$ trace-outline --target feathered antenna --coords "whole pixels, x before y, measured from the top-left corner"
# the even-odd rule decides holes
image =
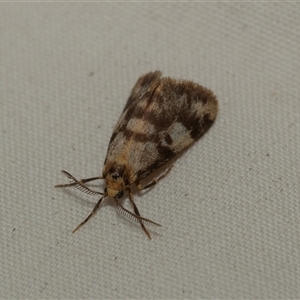
[[[154,225],[162,227],[161,226],[161,225],[146,218],[144,218],[133,213],[128,210],[122,205],[119,203],[117,199],[115,199],[116,204],[117,208],[117,209],[123,216],[132,221],[138,223],[141,221],[145,224],[150,225]]]
[[[62,170],[62,173],[67,176],[71,180],[69,184],[63,184],[54,186],[57,188],[60,187],[64,187],[73,186],[85,193],[92,195],[103,195],[103,193],[102,192],[94,191],[90,189],[86,186],[83,183],[83,182],[79,181],[73,176],[71,174],[64,170]],[[92,177],[94,178],[89,178],[84,180],[84,182],[92,181],[92,180],[101,179],[101,177]]]

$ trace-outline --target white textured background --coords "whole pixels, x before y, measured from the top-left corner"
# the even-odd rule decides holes
[[[300,3],[0,3],[0,176],[1,180],[0,205],[0,297],[9,299],[152,298],[300,298],[300,216],[299,195],[300,104],[299,81],[300,63]],[[96,216],[74,235],[71,230],[88,215],[97,199],[76,190],[55,190],[53,184],[69,182],[59,171],[64,168],[79,178],[100,175],[110,135],[134,83],[141,74],[158,68],[167,76],[190,79],[211,88],[218,96],[220,109],[217,121],[209,132],[177,161],[171,173],[148,193],[136,196],[136,202],[143,216],[161,223],[163,227],[152,230],[153,241],[149,241],[141,229],[119,215],[110,201],[106,201]]]

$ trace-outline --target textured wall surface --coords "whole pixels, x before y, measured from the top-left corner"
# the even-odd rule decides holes
[[[152,298],[300,298],[300,208],[299,203],[300,95],[299,91],[300,7],[298,3],[1,3],[0,8],[0,176],[1,180],[0,197],[0,297],[9,299]],[[111,133],[135,82],[141,74],[157,69],[172,77],[189,79],[212,89],[218,97],[220,109],[216,123],[206,135],[178,159],[169,175],[147,193],[136,193],[135,199],[142,215],[161,224],[162,228],[150,227],[153,239],[149,241],[140,227],[124,219],[116,210],[112,201],[107,199],[97,214],[75,234],[71,232],[89,213],[98,199],[75,190],[56,190],[53,185],[69,181],[59,171],[64,168],[79,179],[100,175]],[[103,184],[95,182],[90,186],[103,191]]]

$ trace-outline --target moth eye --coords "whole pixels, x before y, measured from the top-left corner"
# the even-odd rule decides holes
[[[123,193],[125,192],[121,191],[117,193],[116,198],[120,198],[125,194]]]
[[[104,190],[105,195],[107,192],[107,186]]]
[[[121,177],[120,176],[119,174],[115,174],[111,176],[113,177],[112,178],[115,180],[116,180]]]

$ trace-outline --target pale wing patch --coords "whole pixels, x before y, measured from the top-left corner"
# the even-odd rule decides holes
[[[174,142],[172,146],[172,150],[177,153],[178,153],[185,149],[186,148],[194,142],[194,139],[190,137],[189,133],[186,133],[177,140],[175,141]]]
[[[119,154],[122,153],[122,148],[120,148],[121,145],[125,145],[126,141],[126,138],[122,132],[118,132],[117,134],[111,143],[110,143],[108,151],[109,155],[107,156],[107,160],[110,161],[114,161]]]
[[[174,122],[173,124],[168,131],[173,141],[175,141],[179,139],[189,131],[187,129],[182,123],[178,122]]]
[[[203,117],[203,115],[206,111],[207,109],[203,103],[199,101],[199,102],[193,104],[193,109],[195,112],[195,117],[199,118],[199,119]]]
[[[147,100],[149,99],[143,99],[142,96],[140,101],[136,103],[136,108],[144,109],[147,103]]]
[[[129,180],[130,182],[134,182],[139,178],[136,178],[137,170],[138,169],[134,166],[146,166],[151,164],[151,163],[159,158],[159,154],[156,147],[155,143],[148,141],[150,142],[135,142],[133,146],[134,151],[130,151],[130,156],[128,151],[127,159],[129,168],[128,167],[129,175]]]
[[[154,111],[158,113],[158,114],[162,112],[163,110],[164,112],[163,107],[164,103],[162,102],[152,101],[147,108],[147,111]]]
[[[179,122],[175,122],[170,128],[168,131],[173,142],[172,143],[171,147],[173,151],[177,153],[179,152],[188,146],[194,141],[190,136],[188,129],[181,123]]]
[[[149,135],[153,134],[155,131],[155,126],[146,121],[142,119],[138,118],[133,118],[129,120],[126,127],[126,130],[129,130],[135,133],[135,134],[140,133],[144,134],[146,133]]]

